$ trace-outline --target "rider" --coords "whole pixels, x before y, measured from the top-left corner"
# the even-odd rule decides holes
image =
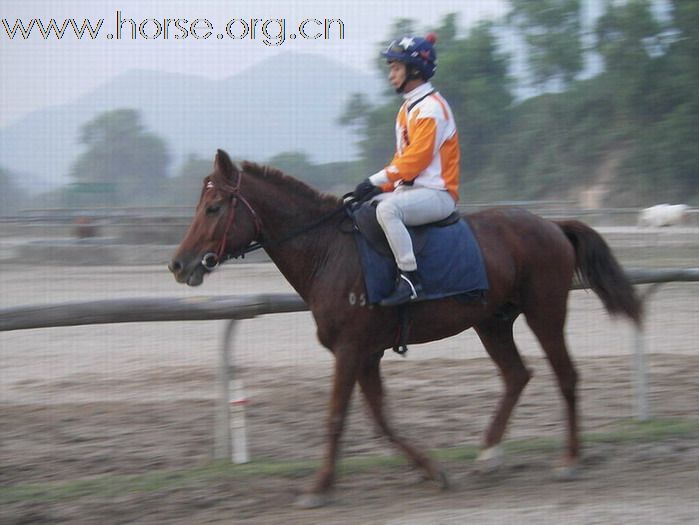
[[[361,199],[378,194],[377,218],[386,236],[396,261],[399,272],[395,289],[391,295],[381,301],[380,305],[389,306],[425,299],[411,240],[406,226],[416,226],[438,221],[448,217],[455,209],[458,196],[460,150],[454,117],[447,102],[433,87],[429,81],[436,70],[435,35],[429,34],[425,37],[406,37],[393,41],[382,54],[389,64],[389,82],[405,100],[398,113],[396,121],[396,153],[388,166],[361,182],[354,191],[355,198]]]

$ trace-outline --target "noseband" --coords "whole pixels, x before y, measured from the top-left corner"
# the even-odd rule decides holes
[[[241,202],[248,211],[252,217],[255,228],[255,235],[251,243],[259,239],[261,232],[261,223],[259,217],[250,204],[240,192],[242,177],[242,172],[238,172],[238,179],[234,187],[232,188],[225,229],[218,248],[216,252],[209,252],[204,255],[201,261],[202,266],[208,271],[212,271],[220,264],[228,260],[252,251],[248,247],[244,248],[237,254],[227,253],[226,248],[229,235],[235,223],[236,213],[238,202]],[[208,181],[205,189],[214,189],[214,182]]]

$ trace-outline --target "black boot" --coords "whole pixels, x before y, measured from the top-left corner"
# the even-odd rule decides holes
[[[393,306],[409,302],[418,301],[424,299],[423,287],[418,276],[417,271],[413,271],[409,272],[399,271],[395,289],[393,293],[378,303],[382,306]]]

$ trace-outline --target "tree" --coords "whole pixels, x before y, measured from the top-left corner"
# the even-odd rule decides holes
[[[270,158],[266,164],[303,181],[314,188],[321,191],[345,191],[356,186],[357,168],[355,163],[346,161],[321,164],[314,164],[305,152],[283,152]]]
[[[166,182],[167,188],[163,193],[164,197],[163,202],[170,205],[189,205],[194,206],[199,199],[204,177],[212,171],[213,167],[213,163],[212,159],[206,159],[194,154],[189,154],[184,161],[179,167],[175,176]]]
[[[434,83],[449,102],[453,110],[458,126],[462,151],[462,171],[472,174],[481,170],[488,164],[494,151],[493,147],[507,124],[508,112],[513,100],[511,89],[512,82],[508,75],[509,56],[499,51],[491,22],[482,22],[474,27],[465,39],[455,41],[448,52],[442,53]]]
[[[615,11],[617,26],[624,28],[625,39],[619,38],[610,50],[616,52],[612,57],[620,61],[622,54],[636,60],[637,64],[624,64],[618,83],[634,96],[631,100],[637,103],[627,111],[634,111],[638,124],[636,146],[623,168],[626,177],[647,193],[646,202],[655,202],[659,199],[695,202],[699,199],[699,149],[696,145],[696,130],[699,119],[699,65],[696,58],[699,51],[699,3],[691,0],[673,0],[670,12],[672,18],[669,27],[663,27],[649,17],[647,2],[635,2],[624,12]],[[649,43],[662,43],[662,54],[655,56],[646,52]],[[638,75],[638,62],[647,64]]]
[[[437,44],[440,54],[446,53],[450,51],[453,45],[457,41],[458,23],[457,25],[458,17],[456,13],[449,13],[443,17],[438,27],[434,31],[438,38]]]
[[[531,69],[533,84],[543,88],[555,81],[563,88],[569,85],[582,70],[584,66],[580,14],[580,0],[510,0],[513,9],[508,16],[511,23],[522,32],[528,49],[527,61]]]
[[[654,69],[654,44],[658,42],[661,31],[661,26],[652,14],[649,0],[632,0],[624,4],[608,3],[606,11],[597,21],[596,30],[597,39],[596,50],[603,57],[605,68],[603,80],[607,82],[610,94],[614,99],[624,121],[639,115],[638,109],[646,105],[646,100],[654,84],[654,80],[659,78],[659,72]]]
[[[360,164],[362,173],[356,182],[385,166],[392,157],[395,147],[395,116],[400,103],[394,93],[389,102],[374,106],[357,103],[357,98],[353,98],[346,107],[340,121],[345,125],[353,125],[359,138],[357,143],[361,154]]]
[[[0,216],[7,215],[14,213],[19,209],[25,196],[14,182],[10,172],[0,166]]]
[[[75,161],[70,171],[71,177],[81,186],[89,186],[98,191],[114,192],[113,202],[122,204],[128,202],[146,202],[156,194],[166,177],[170,156],[164,141],[156,135],[145,130],[142,124],[139,112],[132,109],[117,109],[99,115],[81,127],[79,141],[87,148]]]
[[[640,64],[647,64],[651,58],[650,44],[660,33],[660,25],[652,14],[649,0],[631,0],[627,3],[622,4],[608,3],[606,11],[598,20],[596,26],[597,43],[596,48],[604,60],[606,70],[616,73],[620,76],[637,70]]]
[[[310,160],[305,152],[282,152],[268,159],[267,164],[276,168],[287,174],[303,180],[308,180],[314,178],[316,167]]]

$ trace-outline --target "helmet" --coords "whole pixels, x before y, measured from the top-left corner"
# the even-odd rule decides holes
[[[409,69],[415,69],[425,80],[429,80],[435,73],[437,61],[434,46],[436,41],[436,37],[432,32],[424,38],[406,36],[391,42],[386,50],[381,53],[389,62],[393,61],[397,61],[405,63]]]

